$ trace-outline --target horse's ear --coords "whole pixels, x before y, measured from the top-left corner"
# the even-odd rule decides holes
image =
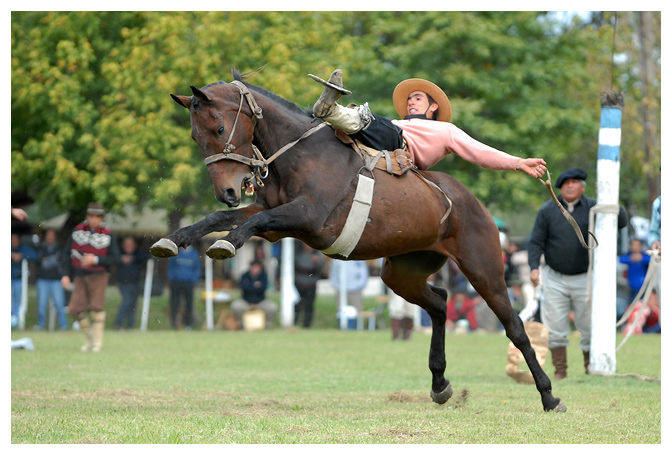
[[[183,96],[179,96],[172,94],[171,95],[172,99],[177,103],[182,106],[188,109],[190,108],[192,97]]]
[[[196,98],[203,102],[209,102],[210,100],[206,94],[199,89],[193,86],[190,86],[192,92]]]

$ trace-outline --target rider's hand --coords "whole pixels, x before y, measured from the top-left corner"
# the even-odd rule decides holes
[[[541,178],[546,173],[545,160],[538,158],[529,158],[523,159],[521,158],[517,165],[517,170],[521,170],[523,171],[532,177],[537,178]]]

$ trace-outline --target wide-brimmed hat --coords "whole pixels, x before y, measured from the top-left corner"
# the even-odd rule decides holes
[[[103,216],[105,213],[103,206],[101,204],[93,202],[94,203],[89,203],[87,209],[86,214],[97,215]]]
[[[393,102],[396,109],[401,118],[407,117],[408,96],[415,91],[423,91],[433,98],[435,102],[439,105],[439,112],[437,120],[447,122],[451,119],[452,110],[450,102],[444,91],[437,85],[429,81],[417,78],[412,78],[400,82],[396,87],[393,93]]]

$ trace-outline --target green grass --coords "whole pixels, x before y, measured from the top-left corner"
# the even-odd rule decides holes
[[[151,299],[147,330],[163,330],[170,329],[169,314],[169,289],[166,287],[162,295]],[[336,318],[337,304],[334,296],[319,296],[316,300],[313,327],[318,329],[323,328],[338,328],[338,322]],[[106,327],[111,328],[118,311],[121,301],[121,296],[116,286],[109,286],[106,293],[106,310],[107,314]],[[34,286],[30,286],[28,299],[29,303],[26,318],[25,327],[29,332],[37,321],[36,291]],[[194,306],[197,316],[205,328],[205,301],[202,297],[203,287],[196,288],[194,295]],[[365,297],[364,309],[375,309],[377,302],[375,297]],[[142,303],[142,295],[138,300],[138,307],[136,315],[136,327],[140,327]],[[215,324],[219,315],[219,311],[227,304],[213,303]],[[266,297],[279,303],[281,298],[279,292],[269,291]],[[232,299],[238,298],[242,292],[238,289],[225,290],[230,294]],[[279,327],[278,317],[274,323],[274,327]]]
[[[447,335],[447,375],[456,394],[442,407],[431,402],[429,395],[431,376],[427,367],[429,336],[416,332],[409,342],[392,342],[389,330],[372,332],[339,331],[334,329],[289,330],[277,329],[262,332],[200,331],[107,331],[102,353],[81,353],[82,335],[76,332],[13,332],[12,339],[29,335],[37,348],[33,351],[11,351],[11,442],[16,444],[101,443],[316,444],[328,443],[423,444],[501,444],[594,443],[661,444],[661,384],[620,377],[585,376],[577,336],[571,335],[569,379],[554,384],[554,393],[568,406],[567,414],[545,413],[535,387],[515,383],[505,373],[508,340],[500,334]],[[661,377],[661,336],[635,336],[617,353],[618,373],[636,373],[651,377]],[[332,327],[336,324],[332,313],[328,320]],[[552,374],[549,357],[545,370]]]

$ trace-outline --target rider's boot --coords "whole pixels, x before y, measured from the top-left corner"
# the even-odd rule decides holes
[[[313,107],[313,112],[316,117],[323,118],[329,115],[336,103],[347,90],[343,87],[342,74],[342,70],[336,68],[332,73],[328,81],[325,81],[313,75],[308,75],[311,77],[325,86],[325,87],[321,95]]]
[[[321,95],[313,107],[313,112],[316,118],[321,118],[326,122],[348,134],[354,134],[367,127],[371,121],[372,116],[367,102],[363,105],[354,107],[345,107],[337,103],[343,94],[350,94],[350,92],[343,87],[342,74],[342,70],[336,69],[331,75],[327,82],[314,75],[308,75],[325,86]]]

